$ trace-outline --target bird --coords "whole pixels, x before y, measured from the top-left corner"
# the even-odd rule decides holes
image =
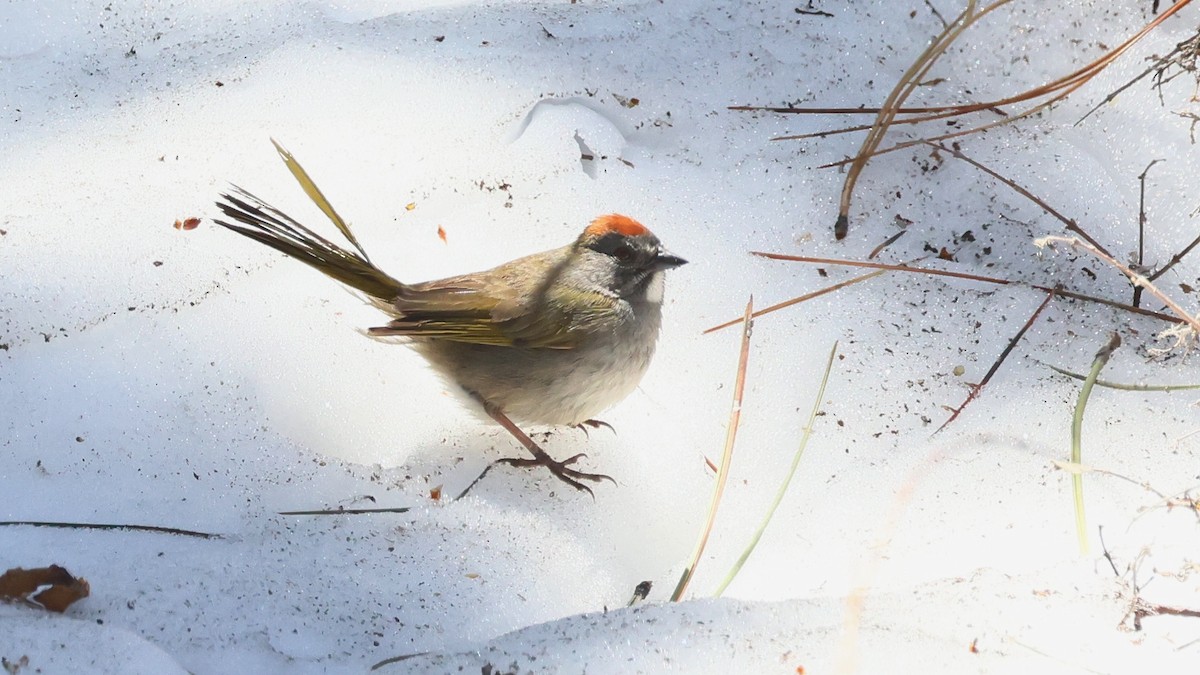
[[[654,233],[633,218],[618,214],[601,215],[591,222],[567,245],[515,259],[487,270],[417,283],[400,282],[373,263],[348,227],[293,155],[272,139],[277,151],[302,188],[353,247],[338,246],[236,184],[215,203],[223,216],[214,223],[286,254],[354,290],[390,320],[365,332],[369,337],[405,343],[428,361],[434,370],[508,432],[531,454],[529,458],[503,458],[491,463],[459,496],[465,495],[493,466],[544,467],[561,482],[595,497],[585,482],[615,481],[608,475],[575,469],[583,454],[556,461],[516,423],[587,428],[608,425],[593,418],[629,395],[640,382],[651,361],[661,329],[664,273],[688,262],[666,250]]]

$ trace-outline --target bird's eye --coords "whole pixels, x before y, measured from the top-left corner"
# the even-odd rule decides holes
[[[614,249],[613,255],[619,262],[628,262],[634,258],[634,250],[628,245],[623,244]]]

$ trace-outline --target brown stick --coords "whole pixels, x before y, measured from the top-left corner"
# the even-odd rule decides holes
[[[933,434],[939,433],[956,419],[968,405],[976,398],[1000,367],[1038,317],[1056,295],[1055,291],[1051,290],[1046,297],[1021,328],[1013,337],[979,383],[971,386],[967,397],[959,407],[952,409],[951,415]]]
[[[1086,232],[1072,219],[1068,218],[1022,186],[975,160],[967,156],[957,149],[938,143],[926,142],[931,146],[951,154],[955,157],[968,163],[1000,181],[1012,189],[1036,204],[1049,214],[1062,222],[1067,230],[1075,233],[1090,243],[1099,250],[1108,252],[1103,246]]]

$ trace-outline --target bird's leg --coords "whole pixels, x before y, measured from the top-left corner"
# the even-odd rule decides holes
[[[593,490],[579,481],[585,480],[595,482],[606,480],[616,484],[615,480],[608,475],[583,472],[569,467],[587,455],[580,453],[561,461],[556,461],[525,433],[518,427],[499,409],[484,401],[480,401],[488,415],[509,432],[533,455],[533,459],[517,458],[504,458],[494,461],[459,495],[460,499],[495,466],[501,464],[522,468],[542,466],[548,469],[556,478],[578,490],[586,492],[594,497]]]

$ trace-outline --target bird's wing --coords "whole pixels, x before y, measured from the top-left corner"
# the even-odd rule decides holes
[[[567,290],[553,282],[556,269],[562,265],[560,257],[550,252],[521,259],[484,272],[405,286],[386,309],[396,317],[386,326],[369,329],[369,335],[420,337],[499,346],[563,349],[575,348],[589,328],[604,316],[603,312],[614,301],[601,293]],[[541,287],[529,287],[525,279],[541,279]]]

